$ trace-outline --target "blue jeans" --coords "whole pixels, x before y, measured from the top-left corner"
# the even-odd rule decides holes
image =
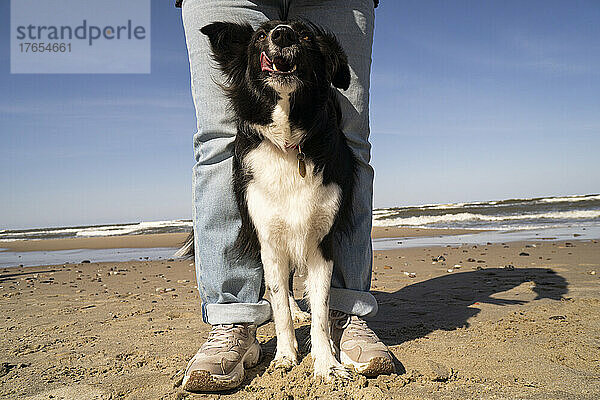
[[[228,110],[228,103],[217,83],[223,83],[223,77],[211,59],[207,37],[200,33],[200,28],[209,23],[217,21],[246,21],[255,27],[266,20],[279,19],[280,0],[183,0],[182,14],[190,62],[192,92],[199,130],[194,136],[194,152],[196,162],[193,169],[193,219],[195,235],[196,274],[202,302],[203,320],[211,324],[244,323],[262,324],[270,319],[271,311],[269,303],[263,299],[263,273],[261,264],[250,260],[234,262],[225,256],[226,250],[233,244],[241,223],[232,189],[232,152],[236,126],[232,115]],[[339,96],[343,115],[343,130],[359,162],[358,180],[354,197],[354,230],[350,236],[337,238],[330,297],[330,308],[359,316],[371,316],[377,312],[377,302],[369,292],[371,279],[372,259],[371,243],[373,170],[370,165],[369,120],[369,94],[371,55],[374,24],[374,8],[372,0],[292,0],[288,19],[305,18],[332,31],[337,37],[347,54],[351,71],[351,85],[347,91],[341,91]]]

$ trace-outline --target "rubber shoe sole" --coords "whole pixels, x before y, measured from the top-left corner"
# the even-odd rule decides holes
[[[260,359],[261,353],[261,347],[256,340],[247,350],[239,364],[235,366],[229,374],[223,375],[212,374],[208,371],[202,370],[197,370],[191,371],[189,376],[184,377],[182,384],[183,389],[190,392],[216,392],[228,390],[236,388],[243,382],[245,375],[245,370],[253,367],[257,365]]]
[[[388,375],[395,372],[395,366],[392,360],[386,357],[375,357],[364,363],[355,362],[349,358],[343,351],[340,356],[342,364],[353,369],[360,374],[367,377],[375,377],[381,375]]]

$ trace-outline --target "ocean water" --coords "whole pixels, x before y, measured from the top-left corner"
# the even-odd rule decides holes
[[[452,236],[439,236],[431,238],[398,238],[373,240],[374,249],[379,250],[407,247],[459,245],[463,244],[531,240],[600,239],[600,194],[570,196],[500,200],[481,202],[445,204],[433,204],[375,209],[373,219],[374,226],[398,227],[474,229],[488,232]],[[164,233],[189,232],[193,226],[190,219],[88,226],[39,228],[23,230],[0,230],[0,241],[30,240],[85,237],[94,237]],[[102,250],[84,249],[68,251],[34,252],[12,252],[0,250],[0,268],[19,265],[45,265],[80,262],[85,259],[96,261],[125,261],[129,260],[171,258],[176,249],[170,248],[150,249],[106,249]]]
[[[373,226],[417,227],[422,228],[462,228],[486,230],[524,230],[573,227],[600,227],[600,194],[522,199],[514,199],[467,203],[433,204],[374,209]],[[192,229],[192,220],[171,220],[166,221],[142,222],[87,226],[38,228],[23,230],[0,230],[0,241],[86,237],[93,237],[163,233],[188,232]]]
[[[521,241],[546,242],[548,241],[591,240],[600,238],[600,226],[576,227],[577,226],[537,229],[484,231],[473,233],[458,235],[444,235],[428,237],[385,238],[373,240],[373,250],[390,250],[400,248],[446,246],[458,247],[464,245],[484,245],[488,243],[503,243]]]
[[[147,234],[168,233],[189,232],[192,228],[192,220],[172,220],[170,221],[161,221],[128,223],[104,225],[65,227],[38,228],[23,230],[0,230],[0,241],[6,241],[36,239],[52,239],[65,238],[88,237],[98,237]]]
[[[554,228],[585,227],[600,227],[600,194],[522,199],[514,199],[480,202],[444,204],[433,204],[401,207],[385,208],[374,210],[373,222],[374,226],[415,227],[426,228],[447,228],[513,231],[518,230],[533,230]]]
[[[22,252],[0,251],[0,268],[20,266],[58,265],[60,264],[79,263],[85,260],[89,260],[93,262],[110,262],[133,261],[157,260],[164,259],[166,260],[174,258],[175,248],[118,248],[116,249],[80,249],[48,251],[38,251]]]

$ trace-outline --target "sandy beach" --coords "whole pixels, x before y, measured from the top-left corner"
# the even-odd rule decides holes
[[[208,335],[208,326],[202,323],[193,267],[189,261],[172,260],[93,263],[0,269],[0,332],[0,398],[20,399],[366,399],[600,399],[600,243],[596,240],[543,241],[400,249],[375,252],[372,289],[379,302],[381,311],[369,323],[397,357],[398,374],[371,379],[355,375],[351,382],[320,383],[312,379],[307,345],[308,325],[297,325],[302,363],[287,374],[269,367],[275,347],[273,323],[260,327],[258,333],[264,352],[262,362],[249,372],[243,387],[226,394],[187,394],[179,387],[184,366]],[[54,240],[0,243],[0,247],[17,251],[78,248],[93,245],[97,248],[175,246],[186,234]],[[402,237],[460,232],[386,228],[374,232],[374,237]]]

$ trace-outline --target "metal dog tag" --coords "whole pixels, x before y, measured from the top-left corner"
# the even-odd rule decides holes
[[[297,156],[298,162],[298,171],[301,177],[304,178],[306,174],[306,165],[304,159],[305,161],[305,155],[301,150],[299,147],[298,151],[299,151]]]

